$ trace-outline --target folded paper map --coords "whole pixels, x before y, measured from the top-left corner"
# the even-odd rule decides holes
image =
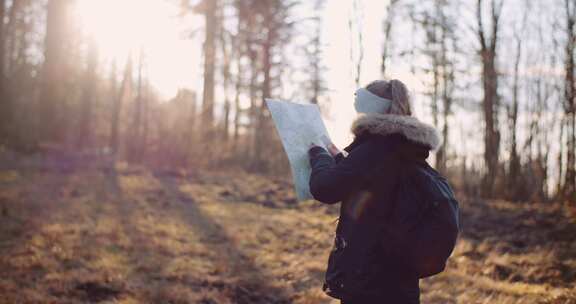
[[[308,104],[300,104],[291,102],[267,99],[266,102],[271,114],[285,151],[288,157],[293,177],[295,189],[298,200],[302,201],[312,199],[309,188],[310,170],[309,159],[307,153],[312,143],[325,148],[331,142],[328,133],[321,117],[320,111],[318,105]]]

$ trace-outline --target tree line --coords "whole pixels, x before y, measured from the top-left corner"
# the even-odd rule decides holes
[[[290,63],[287,47],[296,33],[306,36],[311,45],[301,56],[312,64],[301,72],[311,79],[297,85],[305,86],[303,98],[315,103],[325,90],[321,78],[321,49],[319,19],[318,14],[296,21],[291,11],[299,3],[285,0],[233,0],[180,1],[182,16],[192,15],[203,20],[202,28],[190,30],[202,32],[202,67],[203,84],[200,90],[183,89],[169,101],[161,100],[146,75],[146,50],[135,50],[125,62],[105,62],[99,57],[97,45],[75,30],[71,14],[75,0],[30,1],[26,0],[1,0],[0,5],[0,58],[2,109],[1,144],[4,148],[25,152],[34,152],[53,149],[110,155],[113,159],[164,166],[195,166],[235,164],[243,168],[260,172],[286,172],[286,164],[264,103],[264,97],[281,97],[287,78],[295,68]],[[323,3],[319,0],[314,5],[318,9]],[[103,70],[110,70],[109,75],[104,75]]]
[[[465,1],[433,0],[429,1],[392,0],[383,26],[386,39],[382,63],[383,75],[395,64],[403,61],[413,73],[424,79],[418,95],[426,101],[433,122],[442,132],[445,141],[435,156],[436,167],[449,174],[470,194],[522,201],[564,201],[573,204],[576,199],[576,171],[575,86],[574,72],[576,3],[571,0],[539,2],[519,0],[487,0]]]
[[[162,167],[182,168],[232,166],[263,173],[287,173],[286,160],[264,103],[266,97],[289,99],[294,97],[320,104],[330,95],[326,78],[329,68],[324,65],[323,13],[331,8],[331,2],[320,0],[305,3],[295,0],[180,0],[179,7],[183,16],[202,18],[202,27],[193,30],[202,37],[202,87],[197,90],[183,89],[169,101],[162,100],[146,76],[146,50],[136,50],[125,62],[105,62],[99,56],[96,44],[77,32],[70,15],[74,0],[0,0],[0,144],[4,150],[33,153],[56,149],[104,155],[111,159]],[[576,85],[575,81],[576,5],[572,0],[555,0],[544,3],[525,0],[390,0],[382,25],[381,75],[384,79],[408,72],[419,80],[414,96],[417,104],[443,135],[444,141],[434,157],[435,166],[453,179],[461,191],[474,195],[523,201],[574,201],[576,196]],[[363,0],[352,0],[346,21],[350,30],[349,60],[355,65],[353,81],[360,86],[365,39],[358,11]],[[309,13],[305,17],[296,11],[303,8]]]

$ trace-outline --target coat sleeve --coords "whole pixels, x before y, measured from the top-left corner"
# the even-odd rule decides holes
[[[363,143],[351,151],[347,157],[341,158],[338,162],[324,149],[320,147],[314,147],[309,151],[310,163],[312,170],[310,180],[310,190],[313,197],[319,201],[328,204],[333,204],[341,201],[347,197],[353,191],[359,189],[374,170],[383,166],[385,161],[390,158],[392,147],[381,141],[377,140],[373,140]]]

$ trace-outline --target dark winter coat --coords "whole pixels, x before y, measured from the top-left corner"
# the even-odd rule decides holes
[[[356,120],[351,129],[356,138],[345,150],[349,153],[346,158],[339,154],[334,158],[324,149],[318,146],[309,150],[311,169],[310,190],[316,200],[328,204],[342,202],[334,247],[330,255],[326,277],[327,293],[338,298],[351,299],[367,298],[386,299],[386,303],[419,303],[419,281],[418,276],[400,263],[400,259],[391,250],[394,245],[386,236],[384,230],[387,219],[394,207],[395,186],[406,162],[424,162],[429,155],[429,151],[438,147],[440,142],[439,136],[435,129],[410,116],[367,114]]]

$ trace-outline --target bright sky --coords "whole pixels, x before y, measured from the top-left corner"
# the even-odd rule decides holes
[[[76,15],[84,32],[94,39],[99,46],[101,58],[122,63],[130,52],[137,54],[140,48],[144,50],[147,67],[147,77],[164,98],[173,97],[179,88],[188,87],[197,90],[201,87],[201,36],[190,39],[183,34],[203,24],[193,24],[194,20],[179,18],[179,7],[172,2],[164,0],[78,0]],[[348,17],[351,12],[352,0],[326,0],[326,8],[324,18],[325,63],[330,70],[326,75],[327,84],[330,90],[330,110],[326,117],[328,127],[336,144],[343,146],[350,140],[349,127],[355,115],[352,105],[352,98],[355,88],[353,72],[353,64],[350,60],[350,42],[351,36],[348,26]],[[380,77],[380,55],[382,44],[382,26],[388,1],[374,0],[360,0],[362,27],[365,54],[362,70],[361,85]]]
[[[101,57],[105,60],[113,59],[120,63],[124,62],[130,52],[137,55],[140,49],[144,49],[148,77],[153,86],[165,97],[174,97],[179,87],[193,87],[198,80],[199,73],[196,67],[197,59],[200,55],[199,49],[195,45],[192,40],[186,39],[185,32],[193,26],[178,16],[179,12],[179,7],[165,0],[78,0],[76,14],[83,31],[96,42],[99,47]]]
[[[327,0],[324,19],[325,27],[323,32],[326,45],[325,53],[328,70],[327,77],[328,86],[331,91],[330,100],[331,107],[326,120],[327,127],[335,143],[342,148],[353,138],[349,131],[350,125],[356,116],[353,106],[353,93],[357,89],[354,80],[355,63],[351,61],[349,52],[351,36],[348,23],[348,19],[352,9],[352,0]],[[361,9],[364,55],[360,85],[362,86],[373,80],[381,78],[380,71],[380,61],[383,42],[383,22],[388,1],[370,0],[363,0],[359,8]]]

